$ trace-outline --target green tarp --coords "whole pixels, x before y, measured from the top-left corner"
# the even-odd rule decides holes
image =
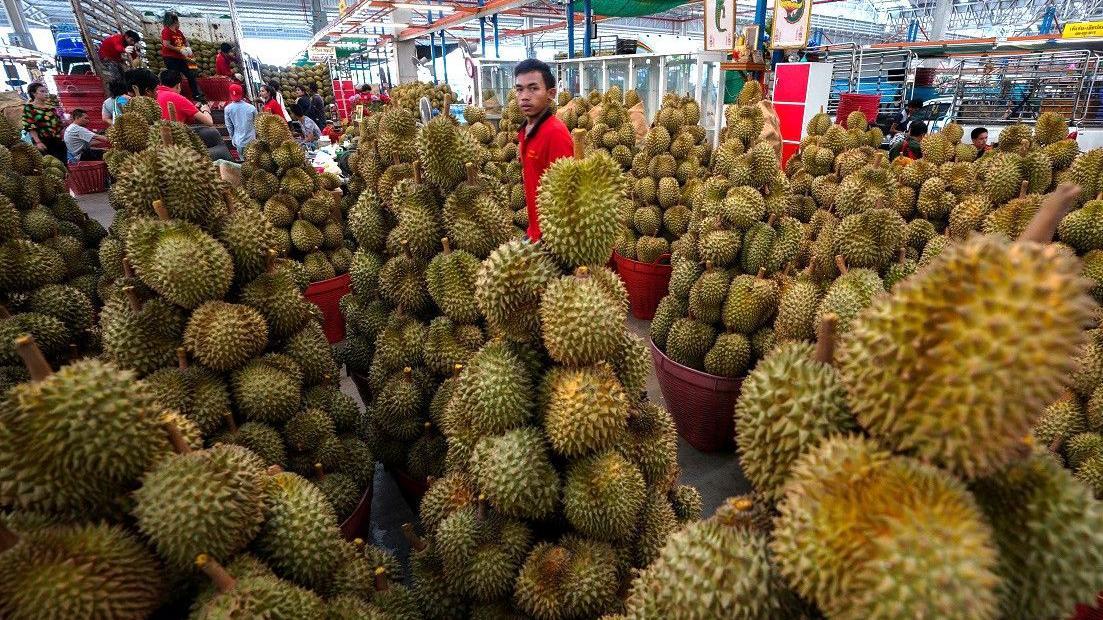
[[[596,15],[615,17],[632,17],[656,14],[687,3],[685,0],[591,0],[592,12]],[[584,10],[584,5],[583,1],[575,0],[573,4],[575,10],[580,12]]]

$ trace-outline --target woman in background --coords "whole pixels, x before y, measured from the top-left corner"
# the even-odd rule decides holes
[[[179,16],[171,12],[166,12],[163,19],[163,28],[161,34],[162,45],[161,54],[164,60],[165,68],[177,71],[187,79],[190,88],[194,99],[199,102],[205,102],[204,96],[197,82],[193,52],[180,28]]]
[[[45,85],[41,83],[33,83],[27,89],[32,101],[23,105],[23,120],[24,128],[30,136],[35,147],[45,155],[51,155],[63,163],[67,161],[67,149],[62,138],[63,129],[61,119],[57,113],[55,106],[48,100],[49,93]]]
[[[260,97],[263,102],[262,111],[276,115],[286,119],[284,110],[278,101],[276,95],[279,91],[270,85],[266,84],[260,87]]]
[[[109,125],[113,124],[115,117],[122,113],[123,107],[128,100],[127,94],[128,90],[127,84],[123,81],[119,80],[112,80],[108,86],[110,96],[103,103],[101,109],[101,116]]]

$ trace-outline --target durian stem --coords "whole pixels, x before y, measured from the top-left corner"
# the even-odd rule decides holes
[[[402,526],[402,531],[404,536],[408,541],[414,550],[420,552],[427,548],[427,543],[415,533],[414,526],[410,523],[404,523]]]
[[[763,266],[764,267],[760,267],[756,275],[756,279],[757,279],[761,280],[765,278],[766,272],[766,268]]]
[[[178,118],[176,108],[172,102],[167,102],[167,110],[170,122],[177,122]],[[173,142],[166,142],[167,145],[171,145]]]
[[[710,260],[706,260],[705,263],[705,269],[708,270],[712,270],[713,266],[713,262]]]
[[[835,255],[835,264],[838,269],[840,273],[845,274],[848,272],[848,268],[846,264],[845,259],[842,255]]]
[[[140,312],[142,308],[142,303],[134,287],[132,286],[123,287],[124,295],[127,297],[129,304],[134,312]]]
[[[277,253],[275,249],[269,247],[266,252],[266,272],[270,274],[275,272],[276,268],[276,257]]]
[[[1063,183],[1045,197],[1039,210],[1018,239],[1018,241],[1031,241],[1039,243],[1048,243],[1052,240],[1058,223],[1075,203],[1081,192],[1081,188],[1077,185],[1070,183]]]
[[[415,160],[412,165],[413,171],[413,178],[416,184],[422,184],[422,170],[420,160]]]
[[[6,306],[0,303],[0,319],[7,319],[11,317],[11,315]]]
[[[902,246],[898,250],[897,257],[898,263],[904,263],[906,260],[906,248]]]
[[[122,260],[123,269],[125,277],[130,278],[135,277],[135,274],[132,263],[128,257],[124,257]]]
[[[478,170],[473,162],[467,162],[465,165],[466,175],[467,181],[472,184],[477,182],[478,178]]]
[[[222,191],[223,200],[229,212],[233,213],[235,210],[231,188],[225,186]]]
[[[400,164],[401,162],[400,154],[396,152],[392,155],[393,164]]]
[[[21,358],[33,382],[38,382],[43,381],[53,374],[53,371],[42,352],[37,345],[32,335],[26,334],[16,338],[14,341],[17,352]]]
[[[169,215],[167,209],[165,208],[162,200],[158,199],[153,201],[152,206],[154,210],[160,219],[164,221],[169,219]]]
[[[1028,192],[1030,183],[1026,179],[1020,183],[1020,191],[1018,196],[1021,198],[1026,196]]]
[[[224,421],[231,432],[237,432],[238,428],[236,423],[231,412],[225,411],[222,416]]]
[[[188,362],[187,355],[186,351],[184,347],[177,347],[176,352],[178,363],[178,369],[184,370],[188,368]]]
[[[442,110],[441,108],[441,113],[446,116],[450,116],[450,110],[451,100],[450,96],[445,96],[443,99]]]
[[[318,479],[324,481],[326,474],[322,465],[319,461],[314,464],[314,469]]]
[[[374,572],[374,589],[379,592],[386,591],[390,586],[389,581],[386,575],[386,569],[382,566],[378,566]]]
[[[586,279],[590,277],[590,272],[588,267],[583,265],[578,267],[575,272],[575,276],[580,279]]]
[[[584,155],[586,135],[586,131],[582,129],[575,129],[572,133],[574,152],[574,158],[581,159]]]
[[[828,313],[822,317],[817,330],[817,342],[814,356],[816,360],[826,364],[831,364],[833,359],[835,344],[835,336],[838,317],[835,313]]]
[[[277,475],[284,472],[283,468],[277,464],[272,464],[266,469],[266,473],[271,476]]]
[[[68,347],[69,355],[69,360],[74,361],[80,357],[80,351],[78,345],[75,343],[70,343]]]
[[[767,221],[767,225],[771,227],[775,225],[778,218],[776,211],[775,213],[771,213]]]
[[[464,366],[460,363],[455,363],[453,367],[453,376],[458,377]]]
[[[212,581],[221,594],[228,592],[234,588],[236,584],[236,580],[215,560],[206,554],[200,554],[196,559],[195,563]]]
[[[163,124],[160,128],[160,132],[162,141],[165,146],[174,146],[174,139],[171,131],[171,127]],[[168,106],[172,106],[171,102]]]
[[[179,454],[188,454],[192,452],[191,448],[187,443],[181,432],[174,422],[170,421],[165,421],[164,426],[169,438],[175,452]]]
[[[404,377],[407,381],[412,380],[412,368],[408,366],[406,366],[403,370]]]
[[[450,242],[448,237],[441,237],[441,241],[443,248],[443,252],[446,256],[452,252]]]
[[[19,539],[17,535],[7,528],[3,522],[0,522],[0,553],[8,550],[16,545]]]

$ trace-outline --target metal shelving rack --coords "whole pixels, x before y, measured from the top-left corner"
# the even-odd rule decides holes
[[[87,53],[95,73],[102,76],[104,71],[97,52],[99,42],[113,34],[127,30],[142,31],[142,18],[140,13],[120,0],[69,0]]]

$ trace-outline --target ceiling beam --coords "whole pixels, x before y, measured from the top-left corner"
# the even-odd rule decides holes
[[[397,37],[399,41],[406,41],[447,29],[481,17],[490,17],[498,13],[525,5],[532,0],[490,0],[486,5],[474,11],[464,12],[457,11],[425,26],[408,27],[400,32]]]

